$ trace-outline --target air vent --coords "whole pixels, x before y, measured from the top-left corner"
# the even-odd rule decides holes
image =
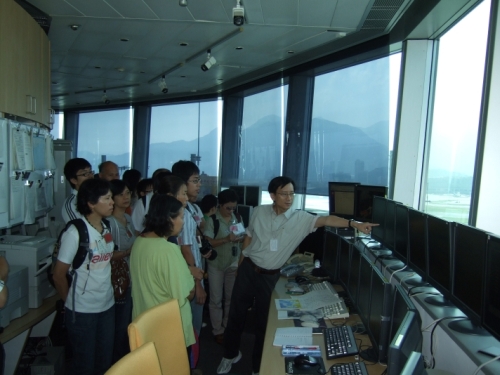
[[[45,32],[48,35],[51,23],[51,17],[34,6],[32,4],[28,3],[24,0],[15,0],[26,12],[32,16],[32,17],[40,26]]]
[[[393,20],[399,13],[401,8],[404,3],[408,3],[408,0],[375,0],[375,1],[362,26],[361,30],[384,30],[391,24]]]

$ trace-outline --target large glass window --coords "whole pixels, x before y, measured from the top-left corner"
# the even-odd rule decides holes
[[[98,166],[104,161],[109,160],[114,162],[118,165],[121,175],[123,171],[131,168],[131,154],[133,110],[131,107],[126,109],[81,113],[79,117],[78,144],[78,157],[87,159],[97,174]]]
[[[490,6],[490,1],[486,0],[478,6],[444,35],[440,38],[435,93],[428,167],[424,192],[425,199],[423,210],[428,213],[448,220],[468,224],[470,205],[482,92]]]
[[[241,142],[238,185],[250,185],[261,186],[263,203],[267,202],[269,197],[267,190],[269,181],[282,173],[283,158],[285,118],[286,114],[288,91],[288,84],[276,88],[245,97],[243,107],[243,115],[241,131]]]
[[[209,193],[216,193],[219,167],[220,139],[222,124],[222,99],[213,101],[168,105],[153,107],[151,117],[150,140],[148,167],[148,177],[158,168],[171,168],[174,163],[180,160],[191,160],[199,166],[203,182],[199,197]]]
[[[64,139],[64,112],[54,113],[54,124],[53,122],[51,133],[54,139]]]
[[[367,185],[377,185],[388,186],[391,157],[393,145],[401,57],[399,53],[393,55],[343,69],[316,77],[315,82],[307,188],[305,208],[315,210],[328,210],[327,190],[329,181],[340,182],[357,182]]]

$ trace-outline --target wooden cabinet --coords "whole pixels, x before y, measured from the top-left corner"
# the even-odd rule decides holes
[[[49,126],[50,110],[50,45],[47,35],[37,23],[25,10],[12,0],[0,0],[0,111],[25,118]]]

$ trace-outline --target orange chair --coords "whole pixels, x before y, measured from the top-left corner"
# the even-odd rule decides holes
[[[139,374],[156,375],[162,375],[159,360],[154,343],[148,342],[136,350],[133,351],[122,358],[111,367],[104,375],[135,375]]]
[[[133,351],[148,342],[153,342],[156,348],[162,372],[165,374],[190,375],[190,368],[182,326],[180,311],[177,299],[173,299],[145,311],[134,319],[128,328],[130,348]]]

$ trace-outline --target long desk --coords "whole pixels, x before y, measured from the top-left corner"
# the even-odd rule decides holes
[[[293,326],[293,320],[289,319],[285,320],[278,320],[276,307],[274,301],[277,298],[288,298],[291,296],[286,293],[285,285],[287,281],[286,277],[281,277],[276,286],[271,298],[262,359],[260,370],[260,375],[274,375],[285,374],[285,369],[284,358],[281,354],[281,347],[273,346],[274,337],[276,328],[283,327],[289,327]],[[326,360],[324,345],[324,336],[316,333],[313,337],[313,345],[319,345],[322,349],[322,354],[326,369],[335,363],[354,362],[355,360],[354,356],[346,357],[334,360]],[[366,363],[369,375],[379,375],[383,373],[386,367],[379,364],[372,364]],[[355,337],[359,348],[360,339],[363,346],[372,346],[367,335],[360,335],[356,334]],[[347,324],[355,324],[361,321],[357,315],[351,315],[346,321]],[[345,322],[342,318],[338,323]],[[330,326],[330,321],[326,323]]]

